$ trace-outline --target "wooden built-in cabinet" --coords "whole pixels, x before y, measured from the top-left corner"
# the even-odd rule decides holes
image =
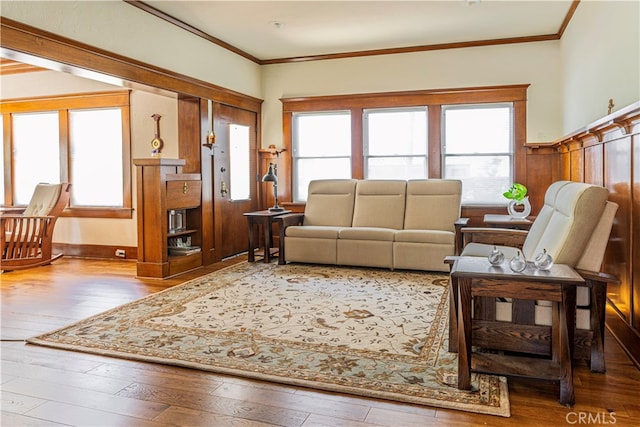
[[[182,168],[186,162],[182,159],[160,158],[138,159],[134,160],[137,172],[137,206],[138,248],[137,275],[141,277],[166,278],[201,266],[203,262],[201,247],[202,229],[201,197],[202,191],[201,175],[197,173],[182,173]]]

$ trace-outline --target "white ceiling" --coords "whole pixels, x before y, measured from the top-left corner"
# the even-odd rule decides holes
[[[174,1],[152,0],[143,2],[262,61],[383,49],[400,48],[507,38],[536,36],[557,34],[571,6],[572,0],[531,1],[523,0],[499,1],[495,0],[401,1],[366,1],[362,0],[340,1],[267,1]]]

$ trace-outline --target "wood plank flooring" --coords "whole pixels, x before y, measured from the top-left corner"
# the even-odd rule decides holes
[[[25,344],[24,339],[54,329],[246,259],[239,257],[166,280],[144,280],[135,278],[135,262],[63,258],[50,266],[0,274],[1,290],[1,426],[269,426],[478,426],[544,426],[613,424],[617,426],[640,426],[640,373],[609,333],[605,338],[607,374],[592,374],[584,362],[577,362],[575,370],[576,406],[568,408],[558,404],[558,385],[548,382],[509,378],[512,418],[504,418],[372,399],[257,381],[182,368],[72,352]]]

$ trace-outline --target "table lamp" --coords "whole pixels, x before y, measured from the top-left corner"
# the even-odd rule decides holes
[[[285,210],[278,205],[277,184],[278,180],[277,175],[277,167],[274,163],[270,163],[268,171],[262,178],[262,182],[273,182],[273,190],[275,203],[273,207],[269,208],[269,211],[274,212],[280,212]]]

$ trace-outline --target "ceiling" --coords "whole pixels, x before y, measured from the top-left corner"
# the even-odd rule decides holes
[[[286,60],[309,60],[316,56],[338,55],[351,56],[376,53],[375,51],[394,49],[425,50],[436,47],[445,48],[450,44],[489,41],[518,38],[558,39],[579,2],[570,0],[531,1],[523,0],[373,1],[354,0],[348,1],[179,1],[150,0],[142,2],[127,2],[203,36],[214,38],[259,63],[282,62]]]
[[[133,6],[248,58],[259,64],[263,64],[383,54],[486,45],[559,39],[578,5],[580,0],[517,0],[373,1],[361,0],[339,1],[286,0],[182,1],[153,0],[143,1],[122,0]],[[11,74],[43,70],[7,59],[0,60],[0,74]]]

